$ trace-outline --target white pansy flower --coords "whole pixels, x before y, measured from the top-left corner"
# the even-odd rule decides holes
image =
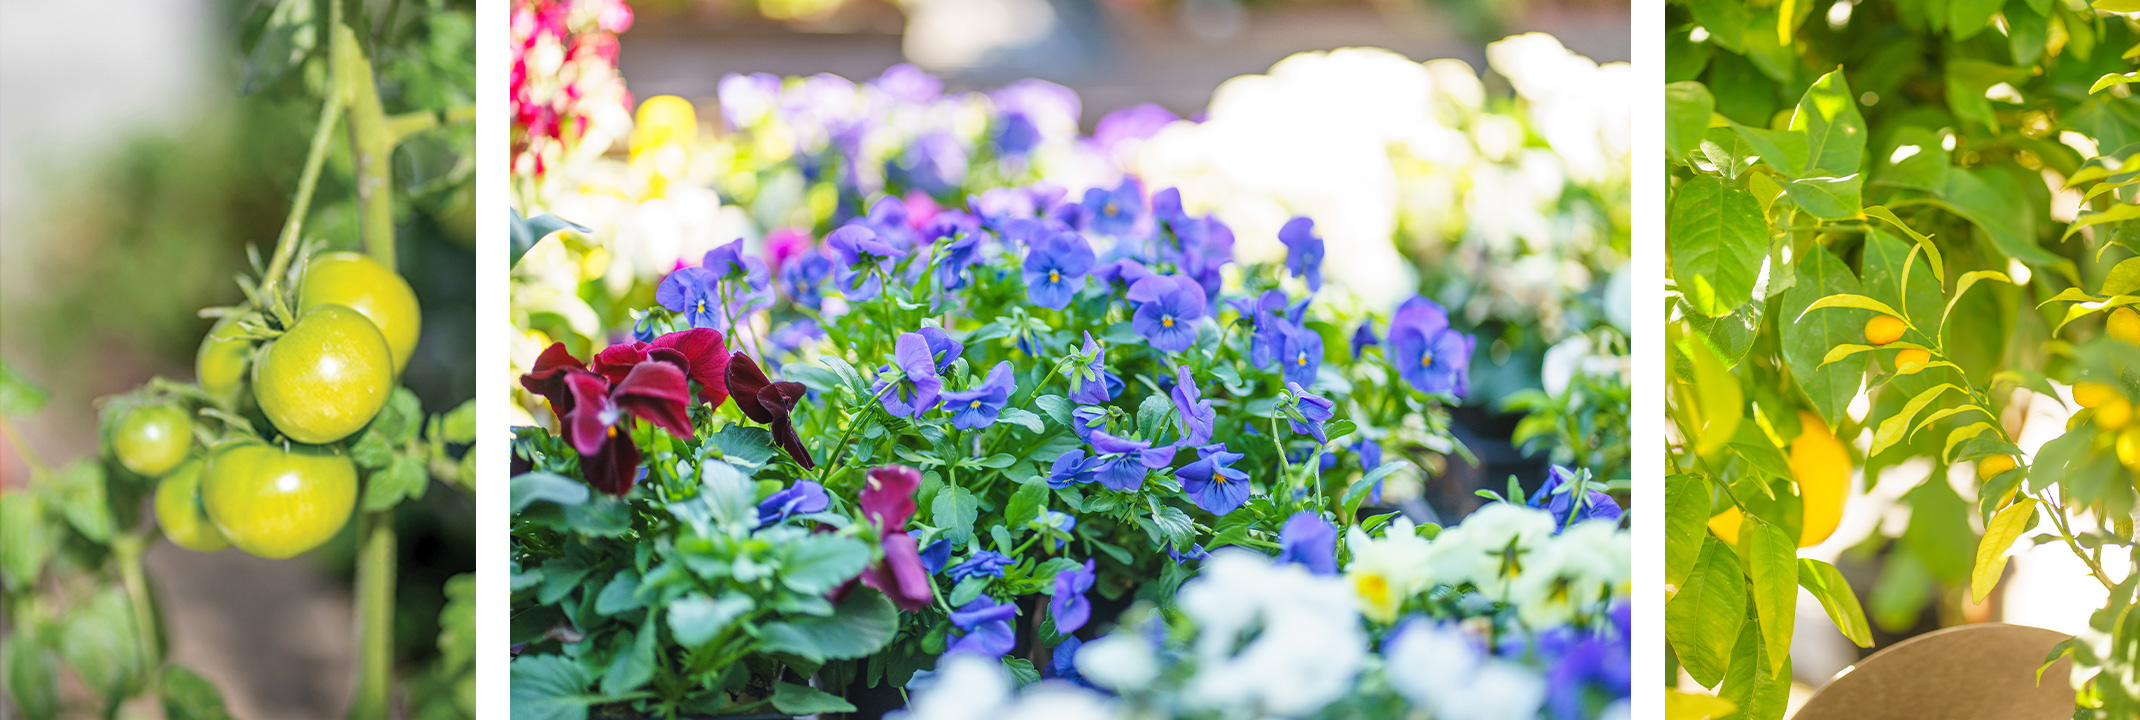
[[[1529,668],[1486,656],[1472,637],[1452,626],[1437,625],[1417,619],[1398,631],[1388,647],[1383,670],[1389,685],[1416,707],[1427,709],[1436,720],[1528,720],[1536,716],[1544,702],[1546,686],[1542,677]]]
[[[1264,555],[1237,549],[1221,549],[1205,562],[1197,580],[1183,587],[1178,598],[1180,608],[1198,623],[1199,633],[1193,645],[1197,671],[1183,693],[1189,705],[1239,714],[1260,712],[1292,717],[1313,713],[1350,692],[1368,651],[1350,589],[1340,578],[1313,575],[1298,564],[1273,565]]]
[[[1120,692],[1134,692],[1147,688],[1159,675],[1158,657],[1149,643],[1134,632],[1120,631],[1083,644],[1077,651],[1074,662],[1080,675],[1097,686]]]
[[[1351,562],[1346,566],[1344,574],[1364,615],[1383,623],[1395,622],[1399,609],[1406,600],[1428,590],[1434,584],[1428,570],[1434,552],[1431,543],[1416,534],[1414,523],[1400,516],[1392,522],[1382,538],[1371,538],[1357,525],[1349,528],[1345,545],[1351,554]]]

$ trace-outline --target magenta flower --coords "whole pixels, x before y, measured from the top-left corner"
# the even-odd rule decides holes
[[[884,558],[863,571],[861,578],[862,583],[880,591],[902,610],[913,611],[928,607],[933,601],[933,589],[922,561],[916,539],[903,530],[915,510],[913,495],[921,480],[920,472],[912,467],[893,465],[871,469],[857,501],[864,517],[876,525]]]
[[[647,420],[681,438],[692,438],[693,432],[686,405],[691,396],[685,374],[671,363],[647,362],[635,366],[622,382],[613,385],[601,375],[578,370],[564,375],[565,384],[573,399],[572,408],[564,417],[565,438],[583,456],[583,470],[591,486],[616,497],[626,494],[636,481],[639,452],[630,436],[632,417]]]

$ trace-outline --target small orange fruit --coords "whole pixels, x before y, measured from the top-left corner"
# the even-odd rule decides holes
[[[1895,342],[1901,338],[1906,328],[1906,323],[1900,318],[1888,315],[1877,315],[1868,321],[1864,329],[1864,336],[1869,343],[1876,346],[1882,346]]]
[[[1899,351],[1895,359],[1895,363],[1899,373],[1905,375],[1914,374],[1922,370],[1922,367],[1909,367],[1930,362],[1931,356],[1927,350],[1910,348]]]
[[[1977,463],[1976,472],[1981,481],[1989,481],[2001,474],[2016,467],[2018,462],[2011,456],[1998,455],[1984,458]]]

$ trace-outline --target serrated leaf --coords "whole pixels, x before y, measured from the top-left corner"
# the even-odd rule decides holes
[[[175,664],[164,668],[161,678],[160,698],[165,711],[166,720],[230,720],[231,716],[226,707],[221,693],[212,683],[189,669]]]
[[[812,534],[783,544],[780,549],[781,582],[798,593],[815,595],[827,592],[859,574],[871,560],[871,548],[858,539],[831,534]]]
[[[464,402],[441,417],[440,424],[442,437],[446,442],[456,444],[473,444],[476,438],[476,403],[474,398]]]
[[[812,661],[859,658],[875,652],[890,640],[898,628],[899,616],[895,607],[876,590],[864,587],[852,590],[840,601],[834,616],[768,623],[759,629],[761,652],[791,654]]]
[[[1023,527],[1029,522],[1039,517],[1040,513],[1045,507],[1049,488],[1045,480],[1036,477],[1021,484],[1020,488],[1012,494],[1005,509],[1004,524],[1013,527]]]
[[[603,676],[601,686],[604,695],[613,698],[624,695],[640,688],[652,680],[657,669],[656,656],[658,641],[658,627],[650,614],[648,622],[640,627],[634,635],[632,643],[614,659]]]
[[[693,648],[703,645],[753,606],[752,600],[746,596],[731,593],[715,599],[702,594],[693,593],[671,602],[666,611],[668,624],[676,643]]]
[[[709,436],[714,448],[719,450],[723,458],[733,461],[738,461],[753,467],[761,466],[770,461],[776,451],[770,431],[764,428],[737,424],[729,424]]]
[[[1046,416],[1060,426],[1069,427],[1072,420],[1071,412],[1073,408],[1067,399],[1061,396],[1051,394],[1038,397],[1034,401]]]
[[[971,491],[961,487],[946,486],[936,494],[931,503],[932,523],[943,530],[942,537],[952,542],[954,546],[963,546],[972,538],[973,525],[978,516],[978,500]]]
[[[553,503],[564,506],[573,506],[583,504],[590,498],[590,488],[586,484],[553,473],[535,472],[516,476],[511,480],[509,488],[510,506],[513,513],[520,513],[531,504],[539,501]]]
[[[626,569],[617,573],[603,588],[597,595],[594,609],[596,613],[607,616],[631,611],[643,607],[643,602],[635,596],[640,584],[640,577],[635,570]]]
[[[1030,411],[1019,408],[1005,408],[999,415],[999,421],[1023,427],[1032,432],[1038,433],[1044,431],[1044,425],[1040,416]]]
[[[420,462],[406,455],[396,455],[386,469],[371,473],[367,478],[362,503],[363,511],[372,512],[390,509],[404,499],[420,499],[428,486],[428,476]]]
[[[572,659],[556,655],[524,655],[510,662],[510,712],[512,720],[586,720],[588,713],[588,705],[599,698],[588,696],[586,691],[591,681],[588,672]]]
[[[1688,303],[1700,313],[1712,317],[1726,316],[1751,299],[1758,271],[1769,246],[1766,228],[1758,202],[1748,192],[1710,176],[1699,176],[1681,187],[1672,201],[1667,224],[1667,244],[1675,279]]]

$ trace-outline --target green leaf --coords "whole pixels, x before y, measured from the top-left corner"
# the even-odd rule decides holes
[[[847,659],[863,657],[875,652],[886,644],[898,629],[899,617],[896,608],[882,595],[870,588],[855,588],[839,603],[834,616],[768,623],[757,629],[761,640],[760,650],[769,653],[787,653],[815,662],[832,659]]]
[[[1704,687],[1717,686],[1731,663],[1731,653],[1745,619],[1747,591],[1736,555],[1730,547],[1711,538],[1705,541],[1686,583],[1666,605],[1666,635],[1688,673]]]
[[[751,598],[738,594],[726,594],[717,600],[694,592],[672,602],[667,609],[669,627],[676,642],[681,645],[694,648],[704,644],[754,606]]]
[[[318,47],[319,35],[314,14],[315,4],[310,0],[278,0],[262,33],[249,49],[240,88],[241,94],[250,95],[278,82],[291,68],[297,66]]]
[[[856,707],[842,698],[811,687],[784,682],[775,682],[772,705],[781,712],[796,715],[812,715],[826,713],[855,712]]]
[[[209,681],[187,668],[174,664],[164,668],[161,678],[161,699],[167,720],[230,720],[231,716],[225,706],[221,692]]]
[[[565,506],[583,505],[590,497],[590,487],[583,483],[554,473],[534,472],[514,477],[510,482],[509,491],[511,511],[517,515],[535,502],[547,502]]]
[[[650,614],[648,621],[637,630],[630,646],[616,656],[602,677],[601,688],[605,696],[615,698],[637,690],[651,681],[657,669],[658,625]]]
[[[1797,319],[1802,320],[1810,311],[1834,308],[1848,308],[1868,310],[1902,319],[1904,315],[1885,303],[1867,296],[1855,294],[1835,294],[1820,298],[1799,314]]]
[[[1987,524],[1985,532],[1977,548],[1971,584],[1971,593],[1974,603],[1982,604],[2002,575],[2007,562],[2007,552],[2027,527],[2028,523],[2035,513],[2037,500],[2025,497],[2001,511]]]
[[[957,583],[947,597],[947,602],[953,607],[960,607],[980,597],[992,583],[994,579],[984,576],[975,575],[966,578]]]
[[[587,671],[572,659],[556,655],[523,655],[510,663],[510,712],[512,720],[585,720],[588,715],[588,704],[599,699],[585,694],[591,680]]]
[[[1812,558],[1800,558],[1799,563],[1798,580],[1822,605],[1825,612],[1838,629],[1858,647],[1872,647],[1869,625],[1854,593],[1841,573],[1832,564]]]
[[[1007,657],[1002,660],[1005,667],[1010,673],[1017,686],[1022,687],[1037,682],[1040,678],[1039,672],[1033,666],[1030,660],[1023,658]]]
[[[1903,440],[1912,420],[1929,404],[1947,391],[1966,392],[1952,383],[1942,383],[1920,393],[1907,402],[1903,408],[1895,414],[1881,421],[1876,430],[1872,447],[1867,453],[1868,457],[1877,455]]]
[[[1783,318],[1793,318],[1794,322],[1779,322],[1781,346],[1791,376],[1811,401],[1814,409],[1832,427],[1837,426],[1862,385],[1868,360],[1862,356],[1827,364],[1827,354],[1836,346],[1862,342],[1862,327],[1870,315],[1859,309],[1829,309],[1814,313],[1807,311],[1818,301],[1828,296],[1855,295],[1861,291],[1857,277],[1825,247],[1814,245],[1798,262],[1799,283],[1782,294],[1780,309]]]
[[[2113,73],[2102,75],[2089,89],[2089,93],[2093,94],[2114,86],[2135,83],[2140,83],[2140,71]],[[2135,1],[2135,6],[2140,8],[2140,1]]]
[[[1818,218],[1834,220],[1845,220],[1857,217],[1861,213],[1863,177],[1854,175],[1840,178],[1828,177],[1802,178],[1791,181],[1783,186],[1792,201],[1808,213]]]
[[[476,400],[470,399],[457,406],[441,417],[441,433],[444,440],[449,443],[466,445],[474,443],[476,438]]]
[[[2094,9],[2116,13],[2131,13],[2140,12],[2140,0],[2095,0],[2091,5]]]
[[[1711,491],[1707,482],[1696,476],[1680,474],[1667,476],[1664,494],[1666,522],[1665,553],[1665,583],[1676,590],[1684,587],[1694,569],[1707,535],[1705,529],[1712,505]]]
[[[1031,432],[1038,433],[1044,431],[1044,425],[1040,416],[1021,408],[1004,408],[999,415],[999,421],[1025,428]]]
[[[106,476],[101,465],[85,460],[78,460],[60,471],[54,479],[55,483],[53,489],[59,502],[59,509],[67,520],[83,537],[101,545],[109,543],[114,531],[114,523],[107,500]]]
[[[1750,193],[1711,176],[1700,176],[1681,187],[1673,201],[1667,227],[1668,252],[1680,292],[1698,312],[1711,317],[1725,316],[1750,300],[1769,243],[1759,204]]]
[[[782,544],[779,549],[781,560],[781,581],[789,588],[799,593],[815,595],[825,593],[859,574],[871,560],[871,548],[859,539],[821,533],[808,535]]]
[[[1719,696],[1736,705],[1743,713],[1737,717],[1743,720],[1780,720],[1786,710],[1790,686],[1788,647],[1777,649],[1764,643],[1756,625],[1746,625],[1742,629],[1733,648],[1730,670],[1719,689]]]
[[[1858,97],[1851,92],[1842,70],[1830,71],[1814,82],[1802,97],[1790,121],[1789,130],[1805,134],[1807,141],[1807,164],[1801,176],[1814,177],[1845,178],[1860,175],[1867,134],[1864,120],[1857,108]]]
[[[1949,0],[1947,7],[1949,14],[1948,28],[1955,41],[1965,41],[1975,36],[1991,25],[1991,21],[2003,4],[2003,0]]]
[[[739,461],[751,467],[762,466],[772,459],[776,451],[770,431],[764,428],[737,424],[728,424],[710,436],[713,447],[719,450],[722,457],[731,461]]]
[[[396,455],[388,467],[370,474],[366,482],[362,506],[364,511],[372,512],[390,509],[405,498],[413,500],[421,498],[428,486],[428,475],[420,462],[408,455]]]
[[[1686,376],[1673,378],[1678,392],[1693,394],[1689,411],[1694,414],[1692,427],[1697,455],[1709,456],[1724,447],[1734,435],[1744,414],[1744,391],[1737,378],[1731,374],[1713,349],[1699,336],[1688,334],[1678,339],[1677,354],[1692,368]]]
[[[975,522],[978,516],[978,500],[972,492],[962,487],[946,486],[937,493],[931,504],[932,523],[943,530],[942,537],[952,542],[954,546],[963,546],[972,538]]]
[[[1742,528],[1740,541],[1746,545],[1748,567],[1756,615],[1759,621],[1763,647],[1770,648],[1789,648],[1792,637],[1798,588],[1797,539],[1780,527],[1749,514]],[[1766,672],[1772,675],[1781,671],[1788,658],[1788,652],[1762,653],[1768,664]]]
[[[553,233],[567,229],[571,229],[584,234],[591,234],[594,230],[546,213],[531,219],[523,219],[517,209],[511,209],[510,264],[516,267],[522,258],[536,243]]]
[[[2065,262],[2063,258],[2038,245],[2023,223],[2023,218],[2033,211],[2027,206],[2025,194],[2007,178],[2001,178],[2002,189],[1995,189],[1988,177],[1999,171],[1986,168],[1970,169],[1954,168],[1949,172],[1941,206],[1968,220],[1982,230],[2000,252],[2031,265],[2050,265]]]
[[[1706,87],[1697,81],[1672,82],[1666,86],[1666,148],[1669,158],[1679,160],[1698,150],[1714,111],[1715,100]]]
[[[53,549],[52,527],[45,522],[42,498],[32,492],[11,491],[0,495],[0,578],[4,578],[7,587],[18,592],[28,589],[38,578]]]
[[[2119,203],[2104,211],[2087,213],[2078,217],[2061,237],[2065,239],[2085,228],[2109,223],[2122,222],[2140,217],[2140,205]]]
[[[645,605],[636,595],[640,585],[640,575],[635,571],[628,568],[618,572],[602,589],[597,595],[594,609],[596,613],[606,616],[627,612],[641,608]]]
[[[1876,185],[1900,187],[1936,193],[1944,189],[1951,162],[1950,152],[1944,148],[1944,135],[1922,126],[1910,125],[1897,130],[1889,141],[1888,153],[1875,158],[1873,181]],[[1901,222],[1884,206],[1872,206],[1865,209],[1866,215],[1880,218],[1900,226]],[[1876,216],[1874,208],[1885,214]]]
[[[1022,527],[1038,517],[1045,508],[1049,487],[1044,479],[1036,477],[1021,484],[1020,488],[1010,498],[1004,514],[1004,524],[1013,527]]]
[[[116,585],[108,585],[69,610],[63,622],[59,639],[60,655],[88,689],[98,697],[113,703],[135,692],[142,678],[140,637],[130,603],[123,589]]]
[[[58,668],[49,648],[37,640],[43,628],[29,627],[19,623],[11,626],[8,642],[0,644],[0,679],[4,679],[10,698],[29,720],[49,720],[58,716],[61,708],[58,686]]]
[[[47,392],[39,387],[10,363],[0,359],[0,416],[19,418],[34,414],[42,408],[48,397]]]
[[[1040,396],[1033,401],[1045,413],[1048,418],[1054,421],[1057,425],[1067,427],[1071,425],[1072,419],[1071,412],[1073,408],[1065,397],[1051,394]]]
[[[1410,465],[1409,461],[1393,460],[1382,464],[1365,474],[1348,488],[1342,497],[1341,503],[1346,507],[1357,508],[1359,502],[1365,498],[1375,485],[1401,469]]]

